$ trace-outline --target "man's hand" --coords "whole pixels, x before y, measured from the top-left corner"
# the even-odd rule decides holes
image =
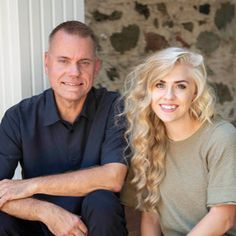
[[[49,207],[42,215],[42,219],[41,220],[55,236],[87,236],[88,232],[87,228],[80,218],[76,215],[73,214],[58,206],[54,205],[51,206],[53,207]]]
[[[8,201],[29,197],[35,194],[34,189],[35,185],[34,187],[33,181],[29,180],[11,180],[5,179],[1,181],[0,182],[0,208]]]

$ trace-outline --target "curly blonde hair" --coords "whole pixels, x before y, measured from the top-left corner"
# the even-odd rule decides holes
[[[127,118],[128,126],[126,133],[131,151],[131,165],[134,176],[131,183],[134,184],[137,191],[137,197],[138,203],[137,208],[148,211],[156,211],[156,207],[160,199],[159,186],[165,175],[165,159],[168,146],[166,129],[163,123],[155,114],[151,107],[151,93],[158,81],[165,77],[173,68],[176,64],[183,63],[189,65],[190,73],[196,84],[197,90],[197,94],[191,105],[189,113],[193,119],[197,119],[202,122],[210,121],[214,114],[215,97],[214,92],[207,84],[207,75],[202,56],[201,55],[182,48],[167,48],[156,53],[147,59],[141,64],[135,67],[127,77],[124,85],[123,94],[125,102],[124,114]]]

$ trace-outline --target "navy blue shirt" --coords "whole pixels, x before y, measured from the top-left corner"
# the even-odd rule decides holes
[[[29,178],[53,174],[61,173],[113,162],[124,163],[123,152],[125,145],[125,141],[123,137],[125,123],[117,119],[116,114],[120,112],[119,97],[117,93],[113,92],[109,92],[105,89],[96,89],[92,88],[87,97],[82,110],[75,122],[71,124],[61,119],[56,105],[52,88],[48,89],[41,94],[22,101],[8,110],[3,117],[0,127],[0,179],[11,178],[19,161],[21,165],[23,178]]]

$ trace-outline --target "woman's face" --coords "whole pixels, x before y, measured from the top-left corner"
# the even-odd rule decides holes
[[[158,81],[154,88],[152,92],[152,99],[151,106],[156,115],[163,121],[165,125],[174,124],[178,125],[180,124],[184,124],[184,122],[189,122],[190,120],[189,110],[192,102],[196,95],[196,85],[193,79],[189,75],[189,71],[190,67],[185,64],[179,64],[174,66],[173,70],[166,76],[162,79]]]

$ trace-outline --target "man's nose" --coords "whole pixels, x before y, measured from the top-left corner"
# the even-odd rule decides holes
[[[69,74],[72,76],[79,76],[81,72],[80,66],[77,64],[72,64],[69,69]]]

